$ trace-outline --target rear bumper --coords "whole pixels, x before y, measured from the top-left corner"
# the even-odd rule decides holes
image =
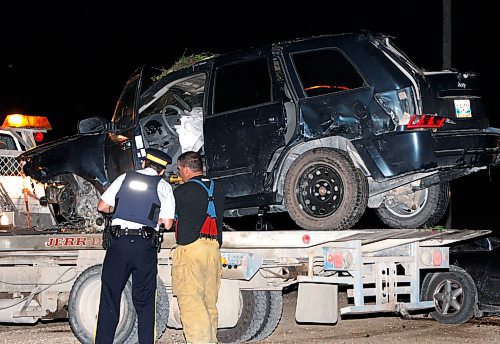
[[[368,148],[368,152],[384,178],[391,177],[412,172],[429,171],[439,169],[481,167],[500,164],[500,129],[493,128],[478,130],[434,132],[428,131],[416,131],[394,132],[376,138],[374,145]]]

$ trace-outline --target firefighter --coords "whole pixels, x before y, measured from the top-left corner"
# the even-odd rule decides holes
[[[102,195],[98,205],[99,212],[113,213],[109,231],[111,235],[111,243],[106,252],[102,270],[102,284],[97,325],[95,336],[95,343],[113,343],[116,328],[119,320],[121,295],[131,273],[132,275],[132,296],[138,319],[138,338],[140,344],[150,344],[155,342],[155,306],[157,275],[157,258],[158,232],[159,224],[163,224],[168,229],[172,227],[175,211],[175,201],[171,186],[162,177],[166,167],[172,160],[169,155],[159,150],[148,148],[140,170],[127,172],[119,176]]]
[[[220,247],[222,243],[222,223],[224,208],[224,192],[221,186],[211,179],[203,175],[203,163],[197,152],[189,151],[178,156],[178,165],[179,175],[184,182],[173,191],[176,201],[176,221],[175,228],[177,245],[173,255],[172,282],[173,292],[177,297],[185,339],[189,343],[216,343],[218,316],[216,305],[220,285],[221,269],[221,260]]]

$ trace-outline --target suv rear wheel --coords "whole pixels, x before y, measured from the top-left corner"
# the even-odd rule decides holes
[[[435,185],[433,185],[425,189],[412,192],[410,190],[411,186],[404,186],[395,190],[376,211],[379,218],[387,225],[392,228],[411,228],[432,227],[443,217],[448,207],[450,196],[449,183],[446,182]]]
[[[294,162],[288,171],[285,179],[284,192],[285,204],[292,219],[301,227],[308,230],[334,230],[350,228],[357,222],[366,209],[368,196],[368,186],[365,176],[359,172],[343,151],[324,148],[319,148],[304,153]]]

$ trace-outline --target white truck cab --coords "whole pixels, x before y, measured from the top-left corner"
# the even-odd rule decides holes
[[[5,119],[0,129],[0,230],[17,228],[30,229],[51,227],[55,222],[49,208],[40,204],[40,198],[44,196],[44,185],[39,183],[24,175],[21,162],[15,159],[19,154],[36,146],[37,142],[41,141],[44,133],[51,129],[51,125],[46,117],[17,114],[9,114]]]

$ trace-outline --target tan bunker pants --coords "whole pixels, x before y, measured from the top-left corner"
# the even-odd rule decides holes
[[[173,256],[172,278],[173,294],[177,296],[184,333],[187,342],[195,344],[202,343],[216,343],[218,316],[216,305],[220,285],[221,269],[221,258],[218,241],[202,238],[188,245],[179,245],[175,250]]]

